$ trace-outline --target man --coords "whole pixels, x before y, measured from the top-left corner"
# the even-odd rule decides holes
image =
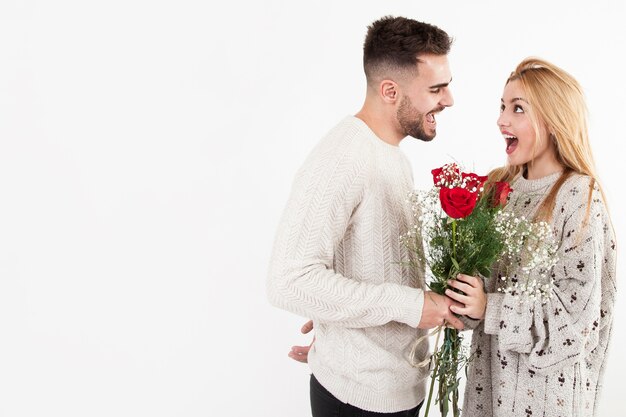
[[[317,337],[308,354],[311,375],[311,404],[313,416],[343,415],[416,415],[425,396],[425,381],[429,369],[412,367],[411,360],[422,361],[428,353],[427,342],[421,345],[416,358],[409,358],[412,344],[429,329],[445,323],[461,329],[463,323],[449,311],[450,299],[424,290],[423,273],[401,263],[412,260],[412,254],[400,244],[399,237],[410,227],[411,213],[405,201],[413,186],[411,166],[398,145],[407,135],[428,142],[436,136],[436,114],[454,103],[449,88],[451,78],[447,57],[452,40],[445,32],[435,26],[400,17],[384,17],[369,26],[364,46],[364,66],[367,82],[366,102],[358,113],[343,120],[316,146],[297,174],[289,201],[278,229],[268,275],[268,297],[274,305],[314,320]]]

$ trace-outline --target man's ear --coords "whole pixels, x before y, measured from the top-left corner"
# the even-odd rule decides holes
[[[395,104],[399,96],[399,88],[396,82],[389,80],[382,80],[379,85],[379,92],[382,99],[387,103],[391,104]]]

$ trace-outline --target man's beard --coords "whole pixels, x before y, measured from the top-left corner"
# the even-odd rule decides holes
[[[425,114],[419,112],[412,105],[408,97],[404,96],[397,111],[397,119],[405,135],[408,136],[425,141],[431,141],[436,135],[436,131],[433,130],[433,134],[427,134],[424,127]]]

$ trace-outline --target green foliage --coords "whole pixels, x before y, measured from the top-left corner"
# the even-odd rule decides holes
[[[495,226],[495,218],[500,209],[491,207],[488,196],[483,196],[478,202],[472,213],[464,219],[450,220],[446,217],[441,219],[431,229],[421,229],[425,234],[424,238],[428,246],[428,263],[435,280],[428,285],[435,292],[443,294],[447,286],[447,281],[459,274],[490,276],[491,267],[503,251],[504,245],[502,238]]]

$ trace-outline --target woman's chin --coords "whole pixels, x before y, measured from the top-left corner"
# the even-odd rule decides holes
[[[521,160],[523,159],[516,156],[515,153],[514,153],[512,154],[507,155],[507,159],[508,165],[513,166],[517,166],[522,165],[526,162]]]

